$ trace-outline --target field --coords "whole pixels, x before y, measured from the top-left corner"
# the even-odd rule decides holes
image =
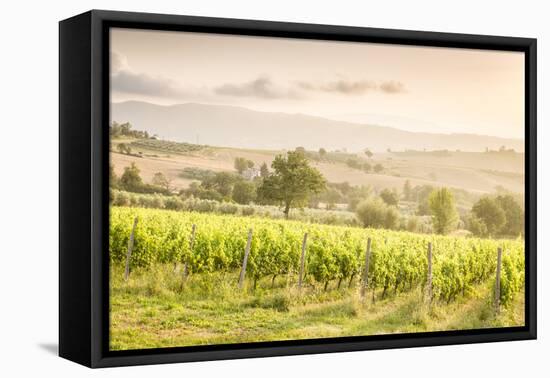
[[[408,152],[393,152],[375,153],[370,162],[373,166],[378,163],[384,165],[384,172],[367,174],[359,170],[350,168],[341,160],[312,162],[312,166],[318,169],[329,182],[348,182],[352,185],[370,185],[375,189],[394,188],[401,189],[407,179],[413,186],[421,185],[446,186],[469,191],[473,193],[484,194],[493,192],[497,186],[513,192],[522,192],[524,184],[524,155],[519,153],[506,154],[475,152],[449,152],[445,154],[437,154],[422,151],[414,153]],[[127,155],[114,152],[110,155],[116,172],[119,176],[125,167],[134,162],[140,169],[144,180],[149,182],[156,172],[162,172],[172,180],[172,185],[177,189],[187,188],[193,180],[182,178],[180,174],[184,168],[192,167],[211,170],[216,172],[225,171],[234,171],[233,162],[236,157],[243,157],[254,162],[257,167],[264,163],[270,164],[275,156],[284,151],[241,149],[209,146],[198,150],[175,149],[168,141],[152,141],[117,139],[112,142],[115,148],[117,143],[130,143],[134,152],[142,152],[142,157]],[[353,158],[355,154],[344,154]]]
[[[329,226],[288,221],[159,210],[112,207],[110,240],[111,274],[111,349],[126,349],[359,335],[523,325],[523,295],[524,248],[522,240],[488,240],[415,234],[403,232]],[[495,313],[494,294],[497,248],[503,248],[500,300],[501,313]],[[129,264],[130,274],[126,282],[124,275],[128,242],[136,216],[135,240]],[[433,265],[428,275],[427,245],[432,245]],[[247,249],[249,253],[242,288],[239,279]]]
[[[509,307],[503,309],[498,316],[494,314],[491,298],[491,285],[481,285],[474,288],[466,295],[449,304],[440,303],[430,308],[424,304],[420,289],[405,293],[392,294],[374,304],[369,300],[362,302],[356,288],[343,288],[326,293],[322,290],[309,289],[306,295],[298,296],[297,292],[286,288],[282,278],[276,282],[275,289],[271,288],[271,279],[263,279],[256,291],[238,291],[232,283],[237,281],[238,274],[198,276],[190,278],[185,290],[180,290],[181,276],[174,273],[172,265],[162,265],[153,270],[137,269],[126,283],[123,278],[124,272],[120,266],[112,269],[111,312],[111,349],[117,350],[262,341],[397,333],[473,329],[524,325],[523,294],[517,296]],[[377,298],[382,295],[378,289]]]

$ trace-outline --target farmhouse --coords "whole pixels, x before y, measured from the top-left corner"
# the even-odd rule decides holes
[[[244,178],[251,181],[252,180],[257,177],[260,177],[260,171],[258,168],[252,167],[253,168],[248,168],[243,171],[241,175]]]

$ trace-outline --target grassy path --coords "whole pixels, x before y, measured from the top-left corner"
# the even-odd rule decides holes
[[[261,282],[255,292],[249,289],[241,291],[235,288],[236,274],[217,274],[194,276],[181,288],[181,276],[173,270],[173,266],[159,266],[153,269],[133,272],[128,282],[123,281],[122,269],[114,268],[111,277],[111,348],[115,350],[263,341],[398,333],[514,326],[523,324],[523,295],[519,295],[508,309],[504,309],[499,316],[495,316],[492,309],[490,284],[479,286],[473,291],[451,303],[436,303],[429,307],[423,303],[421,290],[417,288],[409,292],[390,295],[380,300],[380,293],[376,293],[377,303],[371,303],[371,291],[365,301],[361,300],[356,287],[325,291],[320,288],[306,288],[300,295],[293,289],[285,288],[285,278],[280,278],[272,290],[270,278]]]

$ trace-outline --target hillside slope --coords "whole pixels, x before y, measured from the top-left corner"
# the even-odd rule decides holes
[[[375,151],[417,149],[437,150],[441,149],[469,151],[483,151],[487,148],[496,149],[503,145],[523,152],[523,140],[468,134],[447,134],[417,133],[386,127],[345,122],[301,114],[294,114],[259,112],[239,107],[190,103],[168,106],[164,106],[138,101],[129,101],[112,104],[111,119],[118,122],[130,122],[136,130],[144,130],[169,140],[239,148],[272,149],[291,149],[300,146],[313,150],[323,147],[331,150],[344,148],[350,151],[360,151],[366,148]]]

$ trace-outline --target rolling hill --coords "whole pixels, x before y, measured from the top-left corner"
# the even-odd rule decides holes
[[[521,152],[525,149],[522,140],[470,134],[444,134],[413,132],[387,127],[338,121],[309,115],[266,112],[260,112],[240,107],[191,103],[166,106],[137,101],[112,103],[111,119],[120,123],[129,121],[136,130],[145,130],[162,138],[177,141],[238,148],[270,149],[274,150],[289,149],[301,146],[311,150],[316,150],[322,147],[329,150],[344,149],[348,151],[360,151],[366,148],[376,151],[416,149],[441,150],[483,151],[487,148],[496,149],[503,145]]]

